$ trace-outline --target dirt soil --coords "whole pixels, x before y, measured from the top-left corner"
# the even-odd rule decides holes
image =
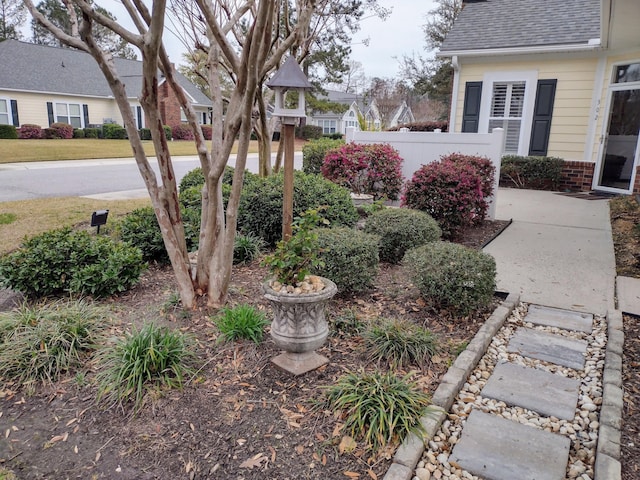
[[[54,385],[37,386],[34,393],[0,380],[0,475],[5,467],[20,479],[226,479],[274,479],[283,480],[359,478],[381,479],[388,468],[397,444],[374,456],[359,443],[353,451],[343,451],[340,414],[322,407],[323,390],[346,372],[388,367],[371,363],[362,352],[362,337],[348,330],[348,323],[337,329],[342,314],[353,311],[362,323],[378,317],[407,319],[427,327],[438,335],[441,351],[426,368],[412,367],[416,374],[414,379],[429,392],[434,392],[442,375],[501,299],[497,297],[491,307],[465,318],[455,318],[447,312],[436,312],[424,303],[400,266],[382,264],[375,288],[364,294],[338,297],[331,302],[328,317],[333,331],[320,353],[331,359],[329,365],[296,378],[281,371],[269,361],[278,352],[268,334],[260,345],[245,342],[218,344],[218,333],[210,318],[215,312],[202,307],[191,313],[170,306],[176,291],[171,270],[155,266],[148,270],[137,287],[106,302],[113,308],[112,334],[120,334],[134,324],[153,321],[186,331],[196,338],[201,369],[182,391],[173,391],[150,397],[138,415],[95,403],[94,365],[89,361],[84,371],[71,374]],[[260,284],[267,271],[255,263],[234,268],[229,304],[250,303],[270,314],[270,308],[262,296]],[[467,232],[459,242],[478,249],[505,227],[507,222],[488,222]]]
[[[623,377],[624,399],[621,450],[622,480],[640,480],[640,318],[629,315],[623,315],[624,333],[625,337],[623,357]],[[615,251],[617,271],[619,275],[640,278],[640,205],[635,197],[625,196],[611,200],[611,222]]]

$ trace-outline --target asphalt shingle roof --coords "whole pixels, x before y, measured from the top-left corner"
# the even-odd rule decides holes
[[[591,39],[600,38],[600,0],[487,0],[467,3],[457,19],[442,45],[440,51],[442,53],[458,51],[500,48],[578,44],[586,43]]]
[[[32,44],[13,40],[0,41],[0,89],[67,94],[96,97],[112,97],[113,95],[95,60],[87,53],[72,49]],[[127,94],[131,99],[140,95],[142,84],[142,61],[114,58],[115,66],[126,88]],[[176,72],[178,82],[198,104],[205,105],[210,103],[206,96],[182,75]]]

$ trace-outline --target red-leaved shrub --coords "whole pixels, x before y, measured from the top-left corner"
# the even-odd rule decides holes
[[[53,130],[53,137],[46,137],[48,138],[69,139],[73,138],[73,126],[66,123],[57,122],[50,125],[50,130]]]
[[[493,195],[493,191],[495,178],[495,167],[489,158],[480,156],[466,155],[459,153],[453,153],[439,158],[443,162],[453,162],[457,164],[467,164],[476,169],[482,179],[482,187],[483,195],[488,198]]]
[[[421,210],[431,215],[440,225],[444,237],[450,239],[455,238],[465,229],[484,219],[488,206],[483,190],[482,179],[477,170],[468,163],[459,163],[448,161],[437,161],[423,166],[414,173],[413,177],[406,185],[402,200],[402,204],[410,208]]]
[[[201,129],[205,140],[211,140],[212,138],[212,127],[209,125],[201,125]]]
[[[20,139],[40,139],[42,136],[42,129],[39,125],[29,124],[23,124],[18,130],[18,135]]]
[[[395,149],[386,144],[373,144],[369,145],[350,143],[328,151],[325,156],[321,170],[323,176],[333,182],[349,188],[352,192],[360,194],[370,194],[377,198],[385,197],[394,200],[398,198],[403,182],[401,168],[403,160]]]
[[[194,135],[192,130],[190,126],[185,124],[180,124],[172,127],[172,136],[174,140],[194,140]]]

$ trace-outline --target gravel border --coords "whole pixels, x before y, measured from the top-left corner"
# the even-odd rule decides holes
[[[621,480],[620,446],[623,403],[622,374],[622,360],[624,340],[623,321],[622,312],[618,310],[607,311],[607,341],[604,370],[602,379],[603,387],[603,394],[600,415],[600,423],[594,470],[594,480]]]
[[[442,379],[432,398],[432,405],[436,407],[436,411],[432,414],[421,419],[421,423],[425,429],[426,438],[432,438],[441,426],[459,391],[486,351],[494,336],[498,332],[512,312],[519,303],[520,298],[519,294],[511,293],[484,323],[468,346],[457,358]],[[412,480],[415,469],[423,454],[425,447],[423,439],[412,432],[403,442],[396,452],[391,466],[382,480]],[[618,431],[618,458],[619,456],[619,429]]]

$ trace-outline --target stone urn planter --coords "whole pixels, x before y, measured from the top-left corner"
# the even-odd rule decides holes
[[[363,205],[372,204],[374,199],[374,196],[370,194],[363,194],[355,193],[351,192],[350,194],[353,204],[356,208]]]
[[[325,309],[327,302],[338,292],[335,283],[325,278],[311,276],[308,284],[324,285],[321,290],[305,288],[297,288],[295,292],[287,292],[287,288],[280,286],[277,282],[269,281],[263,283],[264,296],[269,300],[274,311],[274,317],[271,327],[271,335],[276,345],[285,352],[273,358],[272,362],[286,371],[298,376],[328,363],[328,359],[314,351],[323,345],[328,335],[329,330],[325,317]]]

